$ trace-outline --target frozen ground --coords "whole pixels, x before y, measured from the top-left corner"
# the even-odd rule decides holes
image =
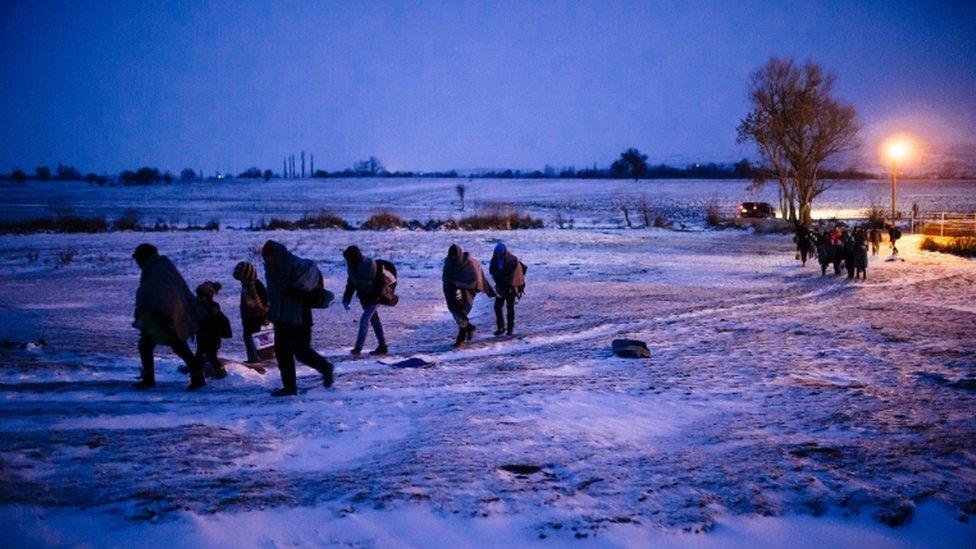
[[[904,262],[872,261],[866,282],[848,283],[794,262],[789,237],[743,233],[548,229],[517,232],[251,232],[1,236],[0,245],[0,340],[47,342],[39,349],[0,348],[0,525],[11,544],[153,544],[235,546],[308,544],[454,546],[511,545],[646,545],[973,546],[976,529],[976,261],[917,251],[911,236],[902,244]],[[229,271],[270,236],[319,261],[331,290],[342,288],[341,249],[351,242],[398,263],[402,302],[381,312],[396,356],[425,355],[438,362],[432,369],[404,371],[347,358],[359,313],[334,308],[316,313],[315,345],[338,364],[336,388],[325,391],[310,370],[300,368],[300,397],[283,401],[267,396],[280,383],[275,370],[264,376],[239,367],[201,392],[186,394],[172,354],[158,353],[159,388],[146,394],[129,390],[138,368],[130,309],[139,274],[128,255],[136,244],[148,238],[175,261],[192,285],[208,278],[226,282],[221,302],[237,328],[236,300]],[[485,260],[499,237],[530,266],[528,294],[519,306],[517,338],[492,339],[490,302],[479,297],[473,319],[480,329],[470,349],[451,350],[453,328],[440,297],[438,266],[453,241]],[[654,354],[647,362],[616,359],[609,344],[618,335],[645,339]],[[221,354],[240,360],[244,349],[235,337]],[[58,256],[70,248],[79,252],[67,265],[55,269]]]
[[[644,180],[640,181],[439,179],[341,179],[337,180],[292,180],[215,182],[148,186],[101,187],[80,183],[31,183],[23,185],[0,183],[4,199],[0,220],[48,216],[61,212],[114,219],[129,209],[141,214],[143,223],[151,224],[159,220],[172,225],[204,224],[215,218],[224,226],[247,227],[277,217],[292,219],[324,208],[335,212],[356,225],[380,207],[389,207],[405,219],[444,219],[459,216],[455,187],[458,183],[466,184],[469,211],[491,202],[509,202],[551,224],[557,216],[573,220],[577,226],[618,226],[624,221],[614,204],[615,198],[635,207],[638,197],[645,196],[652,209],[679,223],[699,223],[711,202],[731,213],[741,201],[764,200],[779,208],[775,185],[769,185],[758,195],[746,192],[747,180]],[[907,212],[915,202],[923,212],[953,211],[976,212],[976,181],[920,181],[904,180],[899,182],[899,208]],[[838,181],[814,203],[814,217],[861,217],[872,202],[884,207],[890,203],[890,183],[884,180]]]

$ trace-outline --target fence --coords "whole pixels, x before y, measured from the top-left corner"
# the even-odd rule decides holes
[[[976,236],[976,213],[942,212],[930,212],[911,217],[911,233],[919,232],[924,235],[937,236]]]

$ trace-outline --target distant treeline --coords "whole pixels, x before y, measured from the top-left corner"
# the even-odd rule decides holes
[[[733,163],[696,163],[683,166],[674,166],[662,163],[652,165],[647,162],[647,156],[632,148],[621,153],[620,157],[605,168],[594,167],[578,169],[571,167],[558,168],[547,166],[541,170],[482,170],[463,174],[456,170],[440,171],[390,171],[375,157],[355,163],[353,167],[336,171],[318,170],[310,171],[310,177],[321,179],[356,178],[439,178],[500,179],[755,179],[761,175],[757,167],[746,159]],[[6,177],[14,182],[38,181],[83,181],[93,184],[119,183],[133,185],[144,185],[162,183],[243,179],[263,179],[298,178],[297,173],[286,162],[284,175],[271,170],[252,167],[236,175],[218,172],[212,176],[204,177],[201,171],[185,167],[178,176],[154,167],[143,167],[133,170],[125,170],[114,176],[91,173],[84,174],[76,168],[58,163],[54,173],[48,166],[37,166],[31,175],[17,168]],[[875,179],[878,175],[854,169],[826,170],[819,175],[825,179]]]

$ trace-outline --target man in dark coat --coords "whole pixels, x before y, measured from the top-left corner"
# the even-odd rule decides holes
[[[201,361],[194,356],[186,342],[198,329],[199,324],[205,313],[199,302],[190,291],[185,281],[174,265],[167,257],[159,255],[158,250],[150,244],[140,244],[132,255],[142,271],[136,297],[134,326],[140,330],[140,337],[138,346],[142,365],[141,380],[134,386],[141,391],[155,386],[154,363],[154,350],[158,344],[168,345],[185,362],[190,374],[189,390],[196,390],[206,385]]]
[[[855,257],[856,245],[853,237],[845,229],[841,235],[842,254],[845,266],[848,274],[847,279],[853,279],[855,272],[855,265],[854,261]]]
[[[901,237],[901,231],[894,224],[890,224],[888,228],[888,233],[891,245],[892,255],[898,255],[898,250],[896,244],[897,240]]]
[[[871,228],[869,235],[869,239],[871,244],[871,255],[875,255],[879,252],[882,239],[882,234],[880,229],[876,225]]]
[[[246,349],[248,362],[257,362],[259,358],[252,339],[253,334],[261,330],[268,318],[268,301],[267,290],[259,278],[255,267],[251,262],[242,261],[237,264],[233,272],[233,277],[241,282],[240,315],[242,323],[244,344]]]
[[[512,335],[514,329],[515,313],[514,309],[515,303],[524,294],[526,268],[515,255],[508,251],[506,245],[500,242],[496,245],[490,265],[489,272],[494,281],[497,294],[495,298],[494,308],[496,319],[496,326],[495,337],[503,334]],[[501,313],[504,306],[506,310],[507,324]]]
[[[368,257],[364,257],[360,249],[353,245],[346,248],[343,253],[347,266],[347,282],[342,301],[344,308],[349,311],[351,300],[354,294],[358,296],[363,311],[359,323],[359,328],[355,345],[351,352],[354,357],[360,357],[370,325],[372,326],[379,346],[368,354],[375,356],[380,356],[389,353],[382,324],[378,313],[379,301],[379,287],[383,282],[377,277],[383,277],[382,268],[378,262]]]
[[[455,342],[455,347],[462,347],[465,341],[470,341],[475,331],[475,326],[469,322],[468,316],[472,308],[475,295],[480,292],[484,292],[490,297],[497,297],[494,289],[486,282],[482,268],[479,262],[461,249],[457,244],[452,244],[445,259],[442,277],[442,286],[448,308],[459,327]]]
[[[866,280],[866,271],[868,260],[868,234],[866,229],[862,227],[855,229],[854,236],[855,249],[852,256],[852,260],[854,267],[854,279],[860,278]]]
[[[285,246],[269,239],[262,248],[262,255],[264,260],[269,304],[269,317],[275,326],[275,350],[283,387],[273,392],[271,396],[293,396],[297,394],[297,383],[295,367],[295,359],[322,373],[324,387],[331,387],[333,382],[333,365],[311,348],[311,335],[313,323],[311,309],[316,294],[324,291],[322,274],[312,260],[300,258],[289,252]]]

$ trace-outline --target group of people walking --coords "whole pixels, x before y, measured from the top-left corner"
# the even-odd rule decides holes
[[[809,258],[816,257],[820,265],[822,275],[826,275],[828,266],[833,265],[835,276],[842,273],[842,264],[847,273],[847,279],[866,279],[866,272],[868,265],[868,250],[873,255],[878,255],[883,239],[882,228],[876,225],[855,227],[851,232],[843,224],[836,224],[832,229],[817,227],[810,229],[801,224],[797,226],[794,238],[797,248],[797,257],[804,267]],[[901,236],[900,230],[895,225],[888,225],[884,227],[887,232],[893,255],[898,253],[897,241]]]
[[[133,325],[141,332],[138,346],[141,362],[141,374],[136,389],[149,389],[155,386],[154,351],[159,344],[168,346],[186,363],[182,370],[191,377],[187,389],[192,391],[205,386],[207,374],[216,380],[227,375],[218,354],[222,340],[232,337],[230,322],[214,298],[223,286],[217,281],[205,281],[197,287],[194,295],[174,264],[150,244],[139,244],[132,256],[142,271],[135,301],[135,318]],[[334,380],[334,365],[312,348],[313,309],[328,307],[335,296],[324,287],[324,278],[315,261],[296,256],[280,243],[269,239],[261,249],[266,285],[259,279],[257,267],[243,260],[233,269],[233,277],[240,282],[240,315],[248,363],[259,361],[259,355],[254,336],[273,324],[274,350],[283,386],[273,392],[272,396],[292,396],[297,394],[295,361],[300,362],[320,372],[324,387],[331,387]],[[468,318],[476,295],[482,292],[495,299],[496,330],[493,335],[514,334],[515,304],[524,294],[526,266],[500,242],[495,248],[489,268],[494,284],[488,284],[479,261],[455,243],[450,247],[443,267],[442,284],[446,305],[459,328],[453,344],[460,348],[473,338],[475,327]],[[353,297],[357,297],[363,310],[355,343],[350,355],[360,357],[371,326],[379,346],[368,353],[373,356],[387,355],[389,350],[378,307],[398,305],[396,266],[389,261],[367,257],[355,244],[343,251],[348,276],[341,303],[348,311]],[[197,352],[191,351],[187,341],[196,336]]]

